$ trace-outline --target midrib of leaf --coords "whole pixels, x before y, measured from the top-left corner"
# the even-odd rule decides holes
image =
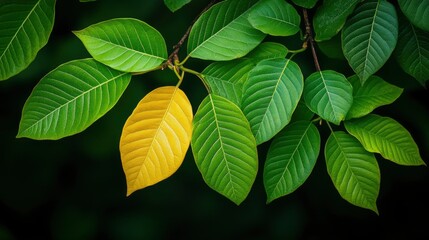
[[[333,111],[335,115],[334,117],[337,118],[336,115],[336,110],[335,110],[331,96],[331,92],[329,91],[328,90],[328,85],[327,87],[326,82],[324,76],[322,72],[320,72],[320,75],[322,79],[323,84],[327,92],[327,94],[329,101],[329,105],[331,106],[332,110]]]
[[[276,21],[287,24],[287,25],[291,26],[298,27],[298,25],[293,24],[287,21],[277,18],[276,18],[269,16],[264,16],[265,18]]]
[[[421,52],[420,42],[417,34],[416,33],[414,26],[410,23],[411,28],[413,35],[416,40],[418,56],[419,56],[418,58],[419,66],[422,66],[423,62],[422,64],[422,56],[423,54]]]
[[[48,114],[42,118],[38,121],[34,123],[23,131],[21,132],[25,132],[32,128],[39,123],[43,121],[47,118],[53,114],[57,112],[63,108],[67,105],[68,105],[72,102],[73,102],[77,99],[87,94],[97,88],[101,87],[106,84],[110,83],[112,81],[116,80],[116,79],[121,77],[124,75],[129,74],[127,73],[123,73],[119,75],[115,77],[114,77],[103,83],[93,87],[83,92],[69,101],[61,105],[53,111]]]
[[[373,36],[375,22],[378,11],[378,9],[380,4],[379,0],[377,3],[377,7],[376,7],[371,26],[370,34],[368,44],[366,51],[366,54],[364,64],[364,69],[366,73],[368,58],[368,57],[370,50],[372,39],[372,34]]]

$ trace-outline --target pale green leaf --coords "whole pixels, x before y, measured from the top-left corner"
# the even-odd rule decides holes
[[[191,143],[192,150],[196,164],[206,184],[216,191],[229,199],[238,205],[247,197],[255,180],[258,168],[258,159],[256,143],[251,131],[249,123],[241,111],[235,104],[223,97],[212,94],[209,94],[202,102],[195,115],[193,123],[193,131]]]
[[[385,0],[368,0],[357,6],[355,10],[346,23],[342,31],[342,46],[344,54],[349,64],[360,79],[363,84],[368,77],[377,72],[385,63],[391,55],[396,45],[398,36],[398,22],[395,7],[390,3]]]
[[[345,132],[339,131],[332,132],[327,141],[325,147],[325,157],[328,173],[335,187],[343,199],[356,206],[372,210],[378,214],[378,211],[376,203],[379,192],[380,184],[380,170],[374,154],[367,152],[357,140]]]
[[[24,105],[18,133],[17,137],[25,137],[35,139],[58,139],[81,132],[106,113],[115,105],[130,82],[131,75],[111,69],[104,65],[92,59],[84,59],[68,62],[56,68],[43,77],[33,90]]]
[[[208,60],[214,60],[218,61],[225,60],[230,60],[244,56],[262,42],[266,35],[258,30],[252,27],[248,20],[249,12],[255,4],[256,0],[230,0],[228,1],[223,1],[212,6],[208,11],[204,12],[201,16],[195,23],[192,28],[189,36],[187,50],[190,57]]]
[[[370,114],[361,118],[345,121],[345,126],[348,132],[359,140],[367,151],[381,154],[384,158],[401,165],[426,165],[420,155],[418,147],[410,133],[399,123],[395,120],[387,117],[383,117],[374,114]]]
[[[55,0],[32,0],[22,1],[2,0],[0,4],[0,81],[8,79],[26,69],[35,58],[37,54],[47,43],[53,28],[55,12]]]
[[[402,93],[403,89],[393,85],[385,81],[381,78],[374,75],[369,77],[366,82],[362,85],[358,76],[354,75],[354,76],[347,78],[353,87],[353,103],[348,113],[346,118],[348,119],[361,117],[370,113],[375,109],[381,106],[390,104],[394,102]]]
[[[410,21],[413,25],[417,26],[417,27],[426,31],[429,31],[429,0],[398,0],[399,6],[401,10],[404,14]]]
[[[293,113],[301,97],[303,89],[303,76],[298,65],[289,59],[277,58],[275,59],[269,59],[260,61],[255,68],[250,71],[248,79],[243,87],[243,97],[241,107],[243,111],[250,123],[254,135],[258,144],[268,141],[290,122]]]
[[[83,43],[90,54],[97,60],[105,64],[114,69],[126,72],[143,72],[152,70],[162,64],[168,56],[165,42],[163,37],[157,30],[146,23],[136,19],[128,18],[116,18],[94,24],[80,31],[74,31],[74,33]]]
[[[164,0],[164,4],[168,7],[170,11],[174,12],[178,10],[184,6],[185,5],[191,2],[191,0]]]
[[[273,140],[268,151],[263,174],[264,185],[267,193],[267,201],[268,203],[278,198],[291,193],[301,186],[307,179],[310,175],[316,163],[320,149],[320,134],[314,124],[308,121],[299,121],[286,126]]]
[[[342,120],[344,120],[353,102],[353,91],[352,87],[343,74],[330,70],[323,70],[325,71],[316,72],[310,75],[305,81],[303,94],[305,102],[311,111],[312,111],[324,119],[335,124],[339,125]]]

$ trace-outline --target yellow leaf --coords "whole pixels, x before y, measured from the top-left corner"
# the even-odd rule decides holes
[[[138,104],[124,126],[120,141],[120,150],[123,169],[126,175],[127,189],[127,197],[135,191],[155,184],[169,177],[179,168],[183,161],[190,144],[192,129],[192,120],[193,118],[192,107],[187,97],[183,91],[177,87],[169,86],[158,88],[147,94]]]

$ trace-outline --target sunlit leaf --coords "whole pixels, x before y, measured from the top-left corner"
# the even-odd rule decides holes
[[[187,50],[190,57],[209,60],[230,60],[244,56],[262,42],[266,35],[258,30],[252,27],[248,20],[249,11],[255,4],[256,0],[236,0],[232,1],[223,1],[214,5],[207,11],[203,13],[193,26],[189,36]]]
[[[170,9],[170,11],[174,12],[178,10],[184,6],[185,5],[191,2],[191,0],[164,0],[164,4]]]
[[[402,125],[395,120],[388,117],[383,117],[374,114],[370,114],[361,118],[345,121],[345,126],[348,132],[359,140],[367,151],[381,154],[384,158],[401,165],[425,165],[425,164],[420,155],[418,147],[411,135]]]
[[[289,125],[277,135],[273,140],[268,151],[263,174],[264,184],[267,194],[267,201],[268,203],[280,197],[291,193],[303,184],[312,172],[319,154],[320,148],[320,135],[314,124],[308,121],[299,121]]]
[[[356,118],[361,117],[370,113],[376,108],[393,103],[402,93],[403,89],[393,85],[385,81],[381,78],[374,75],[369,77],[366,82],[362,85],[358,76],[354,75],[354,76],[347,78],[353,87],[353,103],[347,115],[347,119]]]
[[[310,75],[305,81],[303,96],[306,104],[312,111],[324,119],[338,125],[344,119],[352,104],[353,100],[353,91],[352,87],[343,74],[330,70],[323,70],[325,71],[316,72]]]
[[[412,0],[398,0],[399,6],[401,10],[404,14],[410,21],[413,25],[417,26],[417,27],[426,31],[429,31],[429,0],[418,0],[420,1]]]
[[[368,0],[357,6],[355,10],[346,23],[342,31],[342,46],[344,54],[349,64],[361,80],[363,84],[368,77],[377,72],[385,63],[389,58],[393,51],[396,45],[398,36],[398,22],[395,7],[390,3],[385,0]]]
[[[85,59],[81,60],[75,60],[64,64],[53,70],[41,79],[32,92],[24,105],[21,120],[17,137],[26,137],[34,139],[57,139],[72,135],[83,131],[112,108],[117,102],[128,85],[131,78],[130,74],[117,71],[110,68],[92,59]]]
[[[225,98],[216,95],[210,94],[203,100],[196,113],[193,123],[194,129],[191,144],[194,157],[197,166],[208,186],[229,199],[238,205],[247,197],[256,177],[258,166],[258,159],[256,143],[251,131],[250,126],[241,110],[233,103]]]
[[[371,210],[378,214],[378,211],[376,203],[379,192],[380,184],[380,172],[378,164],[374,155],[366,151],[358,141],[347,133],[340,131],[332,132],[327,141],[325,147],[325,157],[328,173],[335,187],[343,199],[354,205]]]
[[[0,4],[0,81],[8,79],[26,69],[35,58],[40,49],[44,47],[48,41],[50,35],[54,25],[55,5],[55,0],[32,0],[22,1],[2,0]]]
[[[243,90],[243,98],[241,106],[243,111],[250,123],[254,135],[258,144],[262,143],[269,140],[290,122],[293,113],[302,94],[303,88],[303,76],[298,65],[289,59],[280,58],[264,60],[258,63],[256,67],[250,71],[248,79],[244,85]]]
[[[189,147],[192,131],[192,120],[193,118],[192,107],[185,93],[177,87],[169,86],[157,88],[146,95],[138,104],[124,125],[120,141],[120,150],[123,169],[126,175],[127,187],[127,196],[136,191],[155,184],[171,176],[181,165]]]
[[[80,31],[74,31],[74,33],[83,43],[90,54],[97,60],[115,69],[126,72],[143,72],[151,70],[161,65],[167,59],[167,51],[165,42],[162,36],[157,30],[146,23],[136,19],[128,18],[116,18],[94,24]]]

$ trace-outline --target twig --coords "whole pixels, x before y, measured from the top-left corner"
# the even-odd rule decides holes
[[[320,64],[319,66],[318,58],[316,53],[314,39],[310,21],[308,16],[307,9],[304,8],[303,11],[304,18],[305,24],[306,34],[305,48],[309,42],[309,44],[311,49],[314,62],[316,70],[319,71],[321,71]]]

